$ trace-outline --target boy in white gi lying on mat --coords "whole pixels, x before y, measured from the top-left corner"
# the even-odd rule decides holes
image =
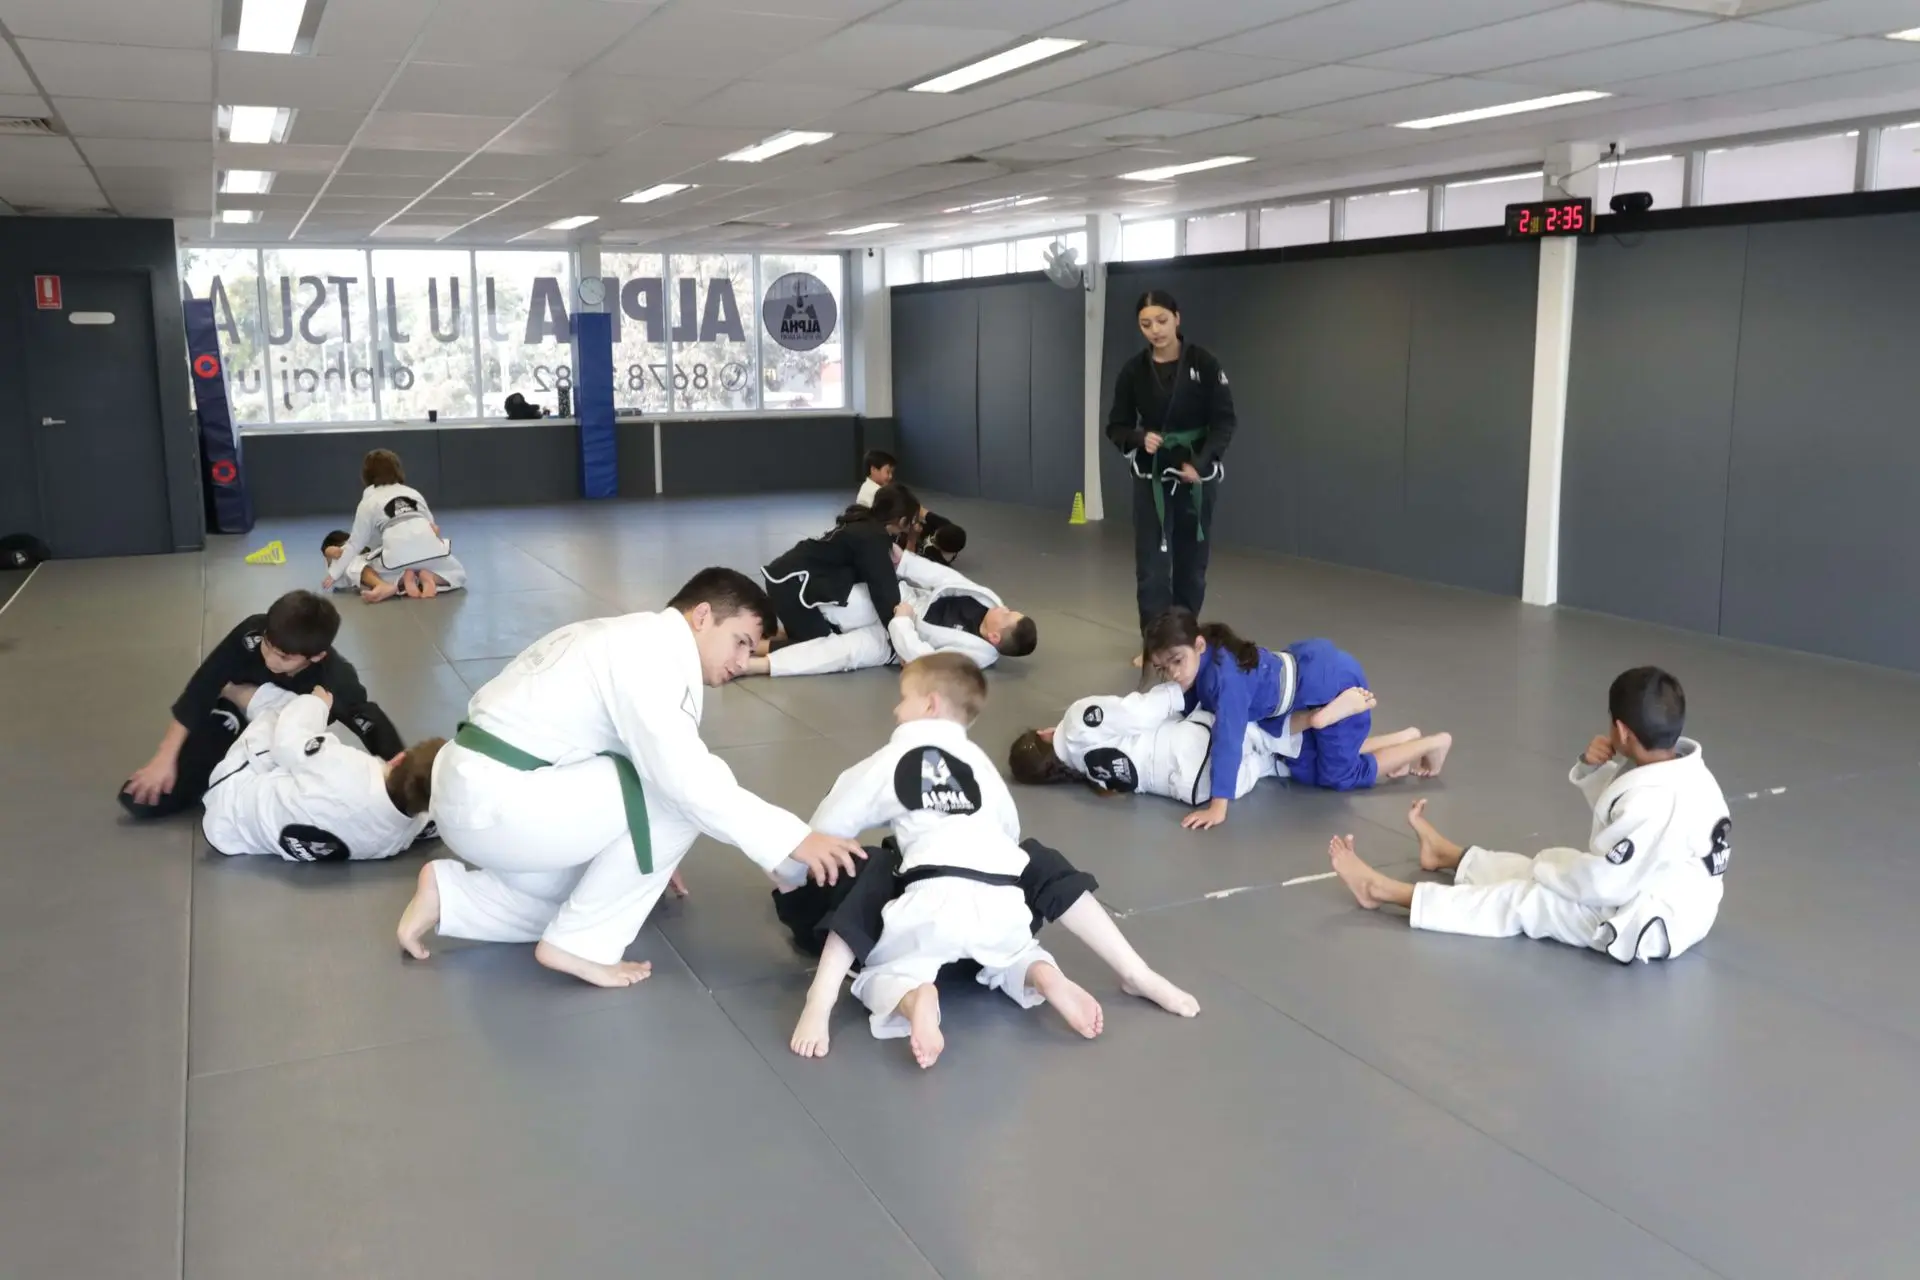
[[[981,668],[992,666],[999,656],[1028,656],[1037,648],[1037,629],[1031,617],[1006,607],[996,593],[970,580],[956,570],[910,551],[896,552],[900,602],[891,619],[879,618],[866,585],[853,586],[844,605],[822,607],[837,631],[829,635],[784,646],[751,661],[747,672],[778,677],[835,673],[911,661],[930,654],[952,652],[966,656]]]
[[[1525,935],[1603,951],[1619,962],[1676,958],[1707,935],[1717,916],[1730,854],[1731,819],[1722,791],[1707,767],[1699,743],[1681,736],[1686,704],[1678,680],[1655,667],[1625,671],[1610,688],[1611,734],[1595,737],[1569,775],[1594,808],[1588,849],[1552,848],[1532,858],[1457,845],[1441,835],[1424,819],[1424,800],[1413,805],[1408,818],[1420,841],[1420,865],[1427,871],[1455,869],[1454,884],[1406,884],[1379,873],[1357,856],[1352,835],[1336,838],[1330,847],[1333,868],[1365,909],[1390,904],[1411,908],[1412,927],[1489,937]]]
[[[389,858],[408,848],[430,825],[431,773],[444,739],[426,739],[387,762],[345,745],[326,733],[333,696],[323,687],[302,695],[268,684],[257,688],[229,686],[223,695],[247,714],[250,723],[214,774],[204,798],[203,830],[211,847],[225,854],[276,854],[289,861],[324,862]]]
[[[1104,1019],[1098,1001],[1066,977],[1035,939],[1020,876],[1028,863],[1012,798],[988,757],[966,735],[986,700],[986,681],[978,666],[958,653],[917,658],[901,672],[895,731],[885,747],[843,773],[810,822],[822,834],[848,836],[889,823],[901,849],[901,895],[885,906],[881,933],[851,991],[869,1008],[872,1033],[880,1039],[907,1037],[920,1067],[932,1066],[944,1048],[935,978],[942,965],[968,958],[981,965],[979,981],[1029,1008],[1050,1000],[1073,1029],[1089,1039],[1100,1034]],[[801,869],[784,864],[773,872],[778,883],[797,883]]]

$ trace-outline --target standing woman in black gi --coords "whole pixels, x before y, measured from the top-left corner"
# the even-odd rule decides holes
[[[1137,324],[1148,345],[1120,369],[1106,434],[1130,462],[1134,476],[1132,514],[1135,531],[1137,602],[1141,627],[1174,604],[1201,615],[1209,554],[1208,538],[1223,472],[1221,461],[1237,425],[1228,377],[1213,354],[1183,338],[1178,304],[1169,293],[1151,289],[1136,304]]]

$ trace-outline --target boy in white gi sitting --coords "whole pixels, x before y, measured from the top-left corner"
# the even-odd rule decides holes
[[[342,744],[326,732],[333,697],[324,687],[303,695],[269,685],[256,687],[228,686],[223,695],[249,717],[249,724],[213,776],[204,798],[203,830],[211,847],[224,854],[276,854],[289,861],[324,862],[391,858],[413,844],[429,826],[432,767],[444,739],[426,739],[386,762]]]
[[[960,654],[921,657],[902,670],[896,729],[887,746],[842,774],[810,823],[823,834],[849,836],[888,823],[900,846],[902,894],[884,907],[882,931],[851,991],[870,1011],[870,1026],[877,1039],[909,1037],[915,1060],[923,1068],[932,1066],[944,1048],[935,976],[944,964],[968,958],[982,966],[978,980],[1028,1008],[1050,1000],[1075,1032],[1092,1039],[1103,1029],[1103,1010],[1090,994],[1064,976],[1051,955],[1037,943],[1020,878],[1029,856],[1020,846],[1019,819],[1011,796],[990,760],[966,735],[986,700],[986,682],[978,666]],[[798,882],[798,866],[784,864],[775,870],[776,881]]]
[[[999,656],[1028,656],[1037,648],[1037,627],[1031,617],[1005,606],[998,595],[949,567],[909,551],[897,552],[900,602],[891,619],[880,619],[864,584],[852,587],[846,605],[832,606],[836,633],[785,646],[750,661],[747,673],[779,677],[835,673],[906,662],[937,653],[958,653],[982,668],[993,665]]]
[[[1411,908],[1412,927],[1487,937],[1525,935],[1603,951],[1621,963],[1678,957],[1706,936],[1717,916],[1730,854],[1731,819],[1723,793],[1707,767],[1699,743],[1681,736],[1686,704],[1679,681],[1660,669],[1642,666],[1616,678],[1609,692],[1611,732],[1594,738],[1569,776],[1594,808],[1588,849],[1554,848],[1530,858],[1451,843],[1424,819],[1424,801],[1415,803],[1408,816],[1420,842],[1419,860],[1424,871],[1454,869],[1454,884],[1407,884],[1387,877],[1358,858],[1351,835],[1334,839],[1330,847],[1333,868],[1367,910],[1388,904]]]

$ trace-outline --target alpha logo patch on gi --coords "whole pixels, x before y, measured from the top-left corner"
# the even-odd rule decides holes
[[[1730,843],[1731,821],[1730,816],[1721,818],[1712,830],[1710,851],[1702,860],[1709,874],[1716,877],[1725,874],[1730,860]]]
[[[419,505],[405,495],[394,497],[386,506],[384,510],[387,517],[393,519],[402,515],[419,515]]]
[[[896,766],[894,781],[896,799],[908,810],[964,815],[979,812],[982,802],[982,794],[974,773],[965,762],[936,747],[927,746],[904,754]]]
[[[283,856],[289,860],[307,862],[327,862],[348,860],[351,852],[345,842],[333,834],[317,827],[300,824],[293,824],[281,829],[279,843]]]
[[[243,638],[243,646],[250,652],[258,649],[263,639],[263,634],[249,634]]]
[[[1083,721],[1086,726],[1092,728],[1097,728],[1103,723],[1104,715],[1102,708],[1096,705],[1088,708],[1083,715]]]
[[[1622,838],[1607,854],[1608,861],[1615,865],[1623,865],[1633,857],[1635,852],[1635,847],[1630,838]]]
[[[1223,369],[1218,375],[1218,384],[1222,386],[1229,386],[1229,381],[1226,374]]]
[[[1132,760],[1116,748],[1100,748],[1086,753],[1086,768],[1088,777],[1104,790],[1127,793],[1136,792],[1140,781]]]
[[[240,720],[236,713],[228,710],[216,708],[211,714],[228,732],[237,736],[241,730]]]
[[[303,751],[306,756],[311,757],[318,754],[325,746],[325,738],[323,734],[309,739],[304,746]]]

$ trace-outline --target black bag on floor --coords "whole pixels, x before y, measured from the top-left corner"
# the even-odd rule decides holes
[[[51,557],[51,551],[47,545],[32,535],[21,533],[0,537],[0,569],[30,569]]]

